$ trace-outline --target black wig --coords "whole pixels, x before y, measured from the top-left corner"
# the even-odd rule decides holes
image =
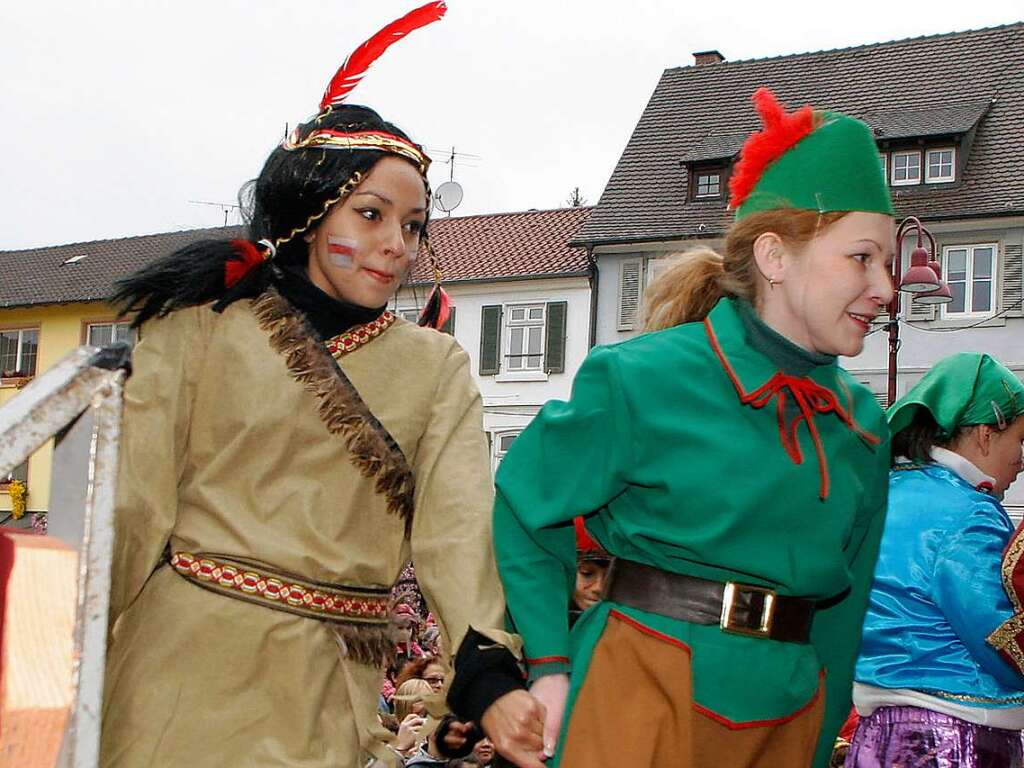
[[[117,282],[109,303],[119,308],[121,313],[138,312],[132,327],[137,327],[153,316],[164,315],[179,308],[213,302],[213,310],[220,311],[238,299],[258,297],[274,278],[275,263],[306,265],[309,248],[301,236],[316,227],[316,220],[325,213],[341,187],[357,173],[366,174],[388,153],[370,150],[343,150],[311,147],[289,150],[277,146],[269,156],[258,178],[243,186],[239,199],[248,229],[248,239],[255,242],[265,239],[276,245],[276,256],[254,269],[231,288],[225,288],[225,264],[240,257],[229,240],[200,240],[153,262]],[[300,140],[316,129],[334,129],[346,132],[365,131],[384,131],[409,140],[405,133],[365,106],[344,105],[297,127]]]

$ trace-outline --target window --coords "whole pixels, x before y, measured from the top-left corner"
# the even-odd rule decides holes
[[[508,307],[507,324],[507,349],[508,371],[539,371],[543,368],[544,348],[545,304],[515,305]]]
[[[92,346],[106,346],[116,342],[125,342],[134,346],[136,335],[129,322],[119,322],[117,323],[92,323],[88,324],[86,343]]]
[[[919,184],[921,180],[921,153],[917,151],[906,151],[892,153],[892,176],[891,180],[893,185],[904,185]]]
[[[992,314],[995,306],[996,264],[997,248],[995,244],[950,246],[944,248],[943,259],[943,273],[953,296],[953,301],[943,306],[942,310],[945,316],[963,316]]]
[[[882,171],[883,178],[888,180],[888,155],[885,153],[880,153],[879,157]]]
[[[710,173],[699,173],[696,177],[696,183],[695,198],[716,198],[721,196],[721,173],[717,172]]]
[[[953,147],[927,150],[926,159],[926,174],[925,179],[926,183],[934,183],[951,182],[955,180],[955,171],[954,167],[955,153]]]
[[[35,374],[37,361],[39,333],[38,329],[0,330],[0,377],[7,378],[17,378],[30,377]]]
[[[520,432],[513,432],[497,433],[494,440],[495,450],[495,468],[499,465],[507,453],[515,438],[519,436]]]
[[[547,374],[565,373],[566,358],[568,301],[554,301],[527,304],[489,305],[481,307],[479,375],[483,376],[500,375],[497,381],[546,381]]]

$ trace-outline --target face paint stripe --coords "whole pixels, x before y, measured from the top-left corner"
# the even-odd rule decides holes
[[[354,240],[343,237],[329,236],[327,245],[328,255],[331,262],[337,266],[349,268],[353,267],[355,262],[355,255],[359,244]]]

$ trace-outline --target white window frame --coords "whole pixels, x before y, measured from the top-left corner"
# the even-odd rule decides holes
[[[888,160],[889,154],[886,152],[880,152],[879,155],[882,171],[883,178],[885,179],[887,184],[889,183],[888,170],[889,172],[889,164]]]
[[[518,303],[505,305],[503,309],[504,329],[504,356],[505,360],[504,371],[509,373],[532,372],[544,372],[544,361],[546,326],[546,302],[535,302],[533,303]],[[532,354],[528,354],[530,331],[535,328],[539,328],[540,336],[539,352]],[[523,343],[518,350],[514,350],[512,340],[515,329],[523,329]],[[530,313],[535,310],[540,310],[541,318],[530,318]],[[523,310],[525,316],[521,319],[514,319],[517,310]],[[529,357],[539,358],[537,365],[529,365]]]
[[[924,167],[925,183],[929,184],[948,183],[956,181],[956,173],[957,157],[956,148],[952,146],[930,148],[925,152]],[[931,174],[931,165],[930,158],[932,154],[940,152],[951,152],[950,175],[933,177]]]
[[[120,328],[127,329],[128,337],[127,342],[133,346],[136,341],[136,333],[131,327],[131,321],[118,322],[112,321],[110,322],[88,322],[86,326],[85,343],[92,345],[91,336],[94,328],[111,327],[111,336],[112,342],[115,341],[115,337],[116,329]]]
[[[512,441],[522,433],[522,429],[515,429],[511,430],[494,431],[492,440],[493,450],[493,465],[495,472],[509,449],[502,450],[502,440],[505,438],[512,438]]]
[[[949,252],[963,250],[967,252],[965,267],[965,299],[963,312],[949,312],[950,303],[941,305],[941,317],[951,319],[978,318],[991,317],[997,313],[999,265],[999,252],[998,243],[978,243],[976,244],[951,244],[943,247],[942,256],[942,273],[944,281],[949,282]],[[990,309],[978,312],[973,311],[973,266],[975,250],[992,249],[992,273],[990,277]]]
[[[23,335],[27,332],[34,332],[36,335],[36,358],[35,363],[31,372],[26,375],[31,379],[38,371],[39,362],[40,328],[36,327],[10,328],[0,328],[0,333],[18,333],[15,371],[20,371],[23,363],[24,345],[24,340]],[[2,370],[0,370],[0,375],[2,375]]]
[[[414,307],[408,307],[394,310],[395,315],[415,324],[418,322],[419,316],[422,311]]]
[[[695,172],[695,178],[694,199],[717,199],[722,197],[722,190],[724,173],[720,170],[714,171],[710,171],[703,172]],[[709,180],[702,186],[710,187],[712,177],[718,178],[714,185],[717,191],[701,193],[702,180]]]
[[[921,150],[893,151],[890,166],[890,181],[893,186],[901,186],[918,185],[922,182],[923,172],[923,168],[922,164],[923,156]],[[918,177],[911,179],[897,180],[896,175],[898,163],[898,159],[902,157],[909,157],[912,156],[917,156]]]
[[[676,264],[682,259],[678,256],[666,257],[649,258],[646,263],[645,288],[649,286],[666,271]]]

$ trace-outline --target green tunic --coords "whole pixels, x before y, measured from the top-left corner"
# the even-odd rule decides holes
[[[835,736],[850,707],[851,678],[886,506],[889,447],[885,417],[871,393],[838,367],[834,358],[811,360],[778,336],[775,345],[785,354],[768,356],[754,348],[737,300],[721,300],[704,323],[691,323],[594,350],[578,373],[570,402],[550,402],[511,447],[498,472],[494,527],[497,558],[511,619],[523,639],[532,677],[573,668],[569,710],[586,672],[589,656],[612,608],[691,647],[695,703],[737,725],[784,719],[810,702],[825,678],[826,711],[815,766],[825,766]],[[566,616],[575,572],[573,517],[587,515],[587,527],[613,555],[698,577],[769,586],[782,594],[834,601],[816,614],[810,644],[786,643],[725,633],[717,626],[700,626],[605,602],[587,612],[569,635]],[[789,369],[787,379],[773,358]]]

